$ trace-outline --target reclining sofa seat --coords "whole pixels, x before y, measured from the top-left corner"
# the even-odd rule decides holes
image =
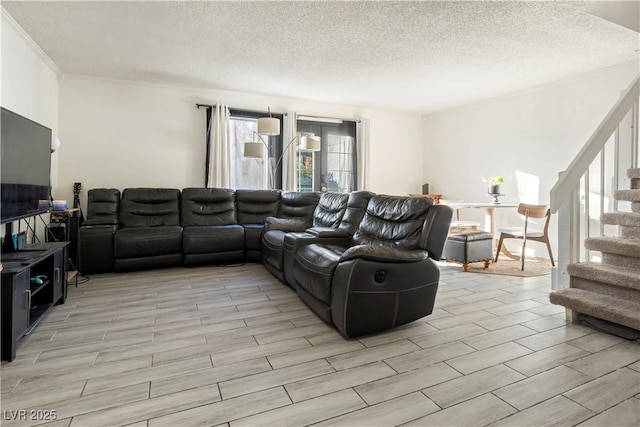
[[[314,216],[314,226],[304,232],[287,233],[284,237],[283,248],[284,277],[287,284],[296,290],[294,272],[295,254],[300,247],[312,241],[325,244],[340,243],[344,242],[345,238],[353,236],[363,216],[368,203],[373,193],[365,191],[347,193],[340,193],[340,197],[335,198],[330,196],[325,201],[322,196]],[[343,211],[339,210],[346,198],[346,204]],[[323,193],[327,194],[339,194],[337,193]]]
[[[244,237],[245,259],[256,261],[261,261],[261,239],[266,218],[277,214],[280,200],[280,191],[276,190],[236,190],[237,221],[244,229]]]
[[[281,281],[285,283],[283,249],[285,235],[292,232],[301,232],[313,226],[337,226],[344,215],[348,194],[338,193],[294,192],[286,192],[281,194],[281,199],[278,217],[270,217],[266,219],[265,229],[262,239],[262,258],[265,268]]]
[[[115,270],[120,271],[148,268],[156,268],[173,266],[182,264],[182,228],[180,224],[180,191],[176,189],[150,188],[127,188],[122,193],[119,220],[120,228],[115,234],[114,246]]]
[[[332,323],[345,336],[349,337],[362,335],[399,326],[430,314],[433,309],[439,278],[439,269],[433,260],[440,260],[452,216],[452,208],[442,205],[433,205],[432,199],[376,195],[370,199],[364,216],[352,238],[345,238],[341,244],[312,243],[301,247],[295,254],[294,275],[298,294],[319,316]]]
[[[87,216],[79,230],[78,241],[78,269],[83,274],[105,273],[113,271],[114,259],[114,235],[118,227],[118,216],[120,200],[120,191],[116,189],[99,188],[89,190],[87,194]]]
[[[243,226],[237,224],[235,192],[229,189],[199,188],[186,188],[182,190],[181,203],[181,217],[184,260],[184,264],[217,263],[243,260],[245,239]]]

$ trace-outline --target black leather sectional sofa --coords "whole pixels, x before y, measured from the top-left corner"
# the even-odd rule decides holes
[[[432,204],[431,199],[377,195],[366,191],[349,193],[282,192],[274,190],[242,190],[190,188],[181,191],[173,189],[129,188],[121,193],[114,189],[93,189],[88,192],[87,219],[79,231],[79,268],[83,274],[195,264],[212,264],[243,261],[261,261],[272,274],[295,290],[303,301],[324,320],[333,324],[344,336],[358,336],[400,325],[431,314],[439,281],[439,269],[433,261],[441,258],[452,215],[450,207]]]

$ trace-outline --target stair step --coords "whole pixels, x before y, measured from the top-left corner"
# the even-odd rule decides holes
[[[622,238],[627,239],[631,239],[640,240],[640,227],[632,226],[620,226],[619,231],[619,236]]]
[[[574,288],[567,288],[552,292],[550,295],[550,302],[557,305],[561,305],[573,311],[591,316],[635,329],[640,331],[640,304],[623,299]]]
[[[630,288],[640,290],[640,275],[637,270],[600,263],[588,262],[572,264],[567,266],[568,273],[572,276],[626,288]]]
[[[603,213],[601,216],[601,220],[604,224],[615,225],[627,226],[640,227],[640,213],[616,212],[612,212],[608,213]]]
[[[627,170],[627,176],[632,179],[635,178],[640,178],[640,168],[631,168]]]
[[[614,197],[616,200],[623,201],[640,202],[640,189],[631,189],[627,190],[615,190]]]
[[[621,255],[627,257],[640,258],[640,241],[625,239],[617,237],[610,237],[606,236],[604,237],[594,237],[585,239],[584,245],[586,249],[612,254]]]

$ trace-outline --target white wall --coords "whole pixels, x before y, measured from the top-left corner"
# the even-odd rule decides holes
[[[0,101],[2,106],[50,128],[56,133],[58,126],[58,84],[59,70],[4,10],[0,8],[1,22],[1,80]]]
[[[444,199],[488,202],[487,187],[480,177],[503,175],[505,180],[501,191],[506,194],[500,201],[548,204],[550,191],[557,179],[558,173],[566,168],[638,72],[638,62],[599,72],[472,104],[427,116],[424,120],[425,142],[425,158],[424,181],[431,183],[431,192],[442,193]],[[509,209],[498,209],[496,215],[498,224],[521,225],[519,217]],[[482,211],[468,209],[461,213],[461,219],[483,221]],[[556,225],[552,219],[552,229],[555,236]],[[537,251],[536,255],[545,256],[545,251]]]
[[[193,89],[73,76],[67,76],[60,86],[60,137],[63,145],[60,150],[60,169],[58,185],[54,190],[56,198],[71,199],[73,182],[82,182],[84,198],[88,189],[102,187],[124,188],[142,186],[179,188],[204,185],[205,145],[205,109],[197,109],[195,103],[208,104],[219,102],[236,108],[265,111],[268,105],[274,112],[295,111],[301,114],[348,118],[370,118],[370,189],[378,193],[405,194],[417,191],[422,181],[423,161],[423,130],[421,117],[416,114],[323,104],[235,92]]]
[[[0,104],[6,108],[52,129],[54,134],[58,134],[58,78],[62,75],[55,65],[4,10],[0,7],[1,23],[0,27],[1,47],[1,59]],[[52,156],[51,175],[54,187],[58,178],[58,156],[55,152]]]

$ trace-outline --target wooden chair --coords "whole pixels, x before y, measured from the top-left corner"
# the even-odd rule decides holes
[[[555,266],[548,234],[548,229],[550,217],[550,208],[546,205],[533,205],[520,203],[518,207],[518,213],[525,216],[524,227],[517,227],[503,228],[499,229],[500,235],[495,257],[494,262],[498,262],[498,257],[502,248],[503,240],[509,238],[518,239],[522,239],[521,270],[524,270],[525,256],[525,249],[527,241],[531,240],[545,243],[547,247],[552,266]],[[546,218],[545,221],[543,231],[529,230],[529,218]]]

